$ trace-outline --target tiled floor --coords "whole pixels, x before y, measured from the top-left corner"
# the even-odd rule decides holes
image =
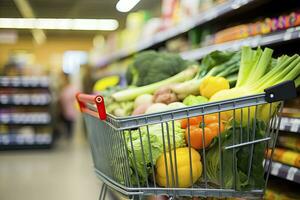
[[[0,152],[0,199],[3,200],[83,200],[94,200],[98,199],[100,188],[100,184],[93,171],[93,167],[88,145],[83,140],[79,141],[75,139],[75,141],[60,141],[52,150],[48,150]]]

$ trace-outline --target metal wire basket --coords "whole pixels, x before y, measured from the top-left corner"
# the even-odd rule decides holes
[[[270,171],[271,159],[280,124],[280,113],[283,106],[283,100],[296,97],[296,90],[293,82],[286,82],[268,89],[262,94],[210,103],[151,114],[117,118],[105,112],[104,99],[100,96],[78,94],[77,98],[86,123],[90,145],[96,173],[104,184],[101,191],[100,199],[105,198],[106,186],[126,196],[166,195],[174,197],[190,196],[211,197],[230,197],[261,198],[264,193]],[[217,118],[217,136],[209,143],[205,141],[208,131],[205,126],[207,117],[212,115]],[[192,122],[197,116],[200,121],[198,131],[202,132],[201,138],[195,142],[203,148],[195,150],[192,126]],[[185,148],[187,160],[183,158],[183,154],[176,150],[180,147]],[[186,124],[186,130],[181,127],[183,120]],[[264,156],[268,149],[271,156]],[[223,115],[227,115],[227,120],[223,121]],[[221,126],[226,126],[225,131]],[[177,132],[182,132],[179,137]],[[263,162],[265,158],[268,162]]]

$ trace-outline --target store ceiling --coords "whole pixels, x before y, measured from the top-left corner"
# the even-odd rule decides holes
[[[128,13],[121,13],[116,10],[115,6],[118,0],[49,0],[51,1],[43,0],[27,0],[32,8],[34,13],[37,18],[94,18],[98,19],[105,18],[111,18],[119,20],[120,29],[124,28],[126,17]],[[0,0],[0,17],[4,18],[17,18],[22,17],[15,4],[13,0]],[[151,11],[155,15],[159,14],[160,8],[160,0],[141,0],[138,4],[132,11],[134,11],[142,9]],[[49,33],[58,33],[63,34],[73,32],[73,33],[86,32],[83,34],[92,34],[93,32],[88,31],[88,33],[85,31],[52,31],[46,31]],[[25,33],[29,33],[29,30],[22,30],[21,32]],[[99,31],[96,32],[99,33]]]

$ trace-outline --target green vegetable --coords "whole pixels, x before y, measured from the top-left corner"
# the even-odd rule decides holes
[[[181,129],[180,123],[174,121],[174,133],[173,130],[173,123],[167,123],[163,124],[163,129],[161,124],[157,124],[148,126],[149,133],[147,130],[147,127],[142,127],[138,130],[126,131],[125,135],[131,170],[131,183],[134,185],[138,185],[142,186],[145,185],[149,175],[152,174],[152,164],[155,165],[157,159],[164,151],[164,144],[166,147],[165,151],[169,151],[169,141],[171,149],[186,146],[184,136],[184,129]],[[174,146],[173,139],[173,132],[175,139],[175,144]],[[139,183],[138,184],[137,175],[139,179]],[[152,156],[151,157],[150,150],[151,149]]]
[[[295,84],[295,86],[298,87],[300,86],[300,77],[299,75],[297,79],[296,77]]]
[[[168,78],[182,71],[188,67],[191,63],[191,62],[184,60],[177,54],[162,52],[164,53],[155,52],[157,51],[145,51],[138,54],[134,57],[134,61],[128,68],[126,75],[126,80],[129,85],[142,86],[148,85]]]
[[[131,101],[117,102],[114,101],[109,104],[106,103],[106,110],[107,112],[112,114],[118,117],[130,116],[133,111],[134,107],[134,102]]]
[[[230,60],[235,53],[234,52],[226,51],[213,51],[202,59],[201,64],[202,69],[201,74],[202,77],[206,75],[212,68],[226,62],[226,61]]]
[[[208,76],[221,76],[225,78],[230,75],[237,73],[238,71],[240,59],[240,54],[239,52],[233,53],[226,53],[229,55],[224,56],[222,52],[216,51],[217,52],[213,52],[202,59],[200,70],[194,79],[181,83],[177,84],[172,87],[172,91],[177,94],[177,96],[185,98],[186,96],[191,95],[199,95],[199,87],[203,79]],[[208,60],[216,59],[213,61],[208,61]],[[218,57],[221,60],[217,60]],[[218,64],[216,65],[212,65],[216,63]],[[214,55],[213,58],[212,57],[211,59],[212,55]],[[216,55],[220,55],[219,57]],[[224,62],[222,61],[227,60]]]
[[[195,75],[197,71],[197,67],[189,67],[189,68],[167,79],[148,85],[140,87],[134,88],[132,88],[114,93],[112,96],[116,101],[128,101],[133,100],[140,95],[145,94],[150,94],[161,87],[164,86],[174,83],[177,83],[192,79]]]
[[[166,104],[162,103],[155,103],[153,104],[147,108],[146,112],[144,113],[147,114],[153,113],[160,112],[168,110],[168,106]]]
[[[186,107],[186,105],[180,102],[173,102],[167,105],[167,110],[172,110]]]
[[[296,54],[291,57],[287,56],[283,56],[277,59],[277,62],[272,61],[272,50],[267,48],[264,49],[262,53],[259,53],[263,50],[258,49],[256,53],[248,48],[250,47],[244,47],[242,50],[242,57],[243,59],[238,76],[237,85],[239,85],[234,88],[220,91],[213,95],[210,99],[210,101],[218,101],[252,95],[264,92],[264,88],[265,89],[272,86],[284,81],[296,79],[300,73],[300,57]],[[249,110],[245,108],[241,114],[241,110],[237,110],[236,115],[236,120],[240,122],[243,118],[243,123],[247,123],[247,120],[250,116],[250,120],[254,118],[255,107],[251,107]],[[247,58],[248,55],[251,58]],[[275,64],[277,66],[271,66]],[[262,114],[258,114],[259,116]]]
[[[207,174],[209,181],[221,186],[221,172],[223,176],[223,187],[230,189],[235,189],[234,186],[236,184],[236,190],[243,190],[260,189],[265,185],[263,163],[264,153],[265,142],[260,142],[253,145],[253,152],[250,144],[232,149],[225,150],[225,147],[246,142],[249,142],[248,137],[251,138],[259,139],[263,138],[265,133],[264,131],[266,127],[264,122],[257,122],[256,124],[252,124],[249,129],[246,127],[240,128],[240,126],[236,126],[235,129],[231,128],[221,134],[221,144],[222,162],[219,155],[219,138],[217,137],[212,148],[207,151],[206,159],[207,163]],[[248,172],[249,166],[252,161],[249,175]],[[250,160],[252,152],[253,154],[252,160],[251,158]],[[222,168],[220,167],[221,162],[222,164]]]
[[[185,104],[187,106],[192,106],[201,104],[209,102],[207,101],[209,100],[205,97],[201,96],[199,96],[190,95],[188,96],[183,100],[183,104]]]

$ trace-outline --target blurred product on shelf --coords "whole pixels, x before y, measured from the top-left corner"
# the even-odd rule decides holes
[[[299,184],[298,184],[291,182],[283,182],[282,179],[278,178],[273,178],[269,181],[268,185],[268,189],[267,187],[264,197],[264,200],[293,200],[300,199],[300,194],[298,190],[299,190]]]
[[[276,17],[272,18],[268,18],[252,23],[247,24],[243,24],[235,26],[219,31],[212,36],[212,42],[213,44],[217,44],[233,40],[236,40],[252,36],[266,34],[280,30],[283,30],[300,25],[300,13],[298,10],[297,12],[293,12],[288,15],[283,15]]]
[[[0,131],[0,149],[10,149],[31,148],[34,146],[40,148],[49,147],[52,145],[53,139],[52,135],[53,129],[51,124],[52,120],[52,116],[49,110],[52,101],[52,97],[49,88],[49,77],[44,75],[42,76],[33,76],[32,74],[29,76],[17,76],[18,73],[10,73],[12,76],[0,76],[0,125],[1,123]]]
[[[282,115],[287,117],[300,118],[300,96],[298,96],[298,97],[292,100],[288,101],[285,103],[285,107],[284,107]]]
[[[67,137],[71,138],[73,134],[74,130],[74,123],[76,119],[76,99],[75,97],[77,92],[79,92],[79,89],[73,84],[71,82],[69,75],[65,74],[62,74],[63,84],[62,89],[60,93],[59,101],[61,112],[61,119],[64,125],[64,131],[62,132],[66,133]]]
[[[278,146],[280,146],[291,150],[300,152],[300,138],[299,136],[291,135],[287,135],[283,134],[278,137]]]
[[[300,168],[300,153],[296,151],[293,151],[281,148],[275,148],[272,159],[275,161],[276,161],[292,166],[299,168]],[[271,151],[268,151],[268,158],[270,155]]]
[[[183,31],[190,26],[193,26],[193,17],[194,17],[211,8],[217,5],[225,3],[232,3],[231,1],[219,0],[205,0],[201,1],[197,0],[163,0],[161,8],[161,16],[157,17],[150,15],[150,13],[146,11],[138,11],[129,13],[126,19],[126,26],[122,31],[110,33],[107,37],[100,36],[96,36],[94,42],[94,46],[91,52],[90,64],[94,66],[105,66],[109,62],[110,58],[116,56],[113,54],[120,53],[122,56],[122,53],[127,54],[127,52],[133,52],[137,51],[142,47],[155,42],[159,43],[159,38],[163,38],[174,33]],[[185,40],[180,40],[179,44],[181,47],[179,51],[187,50],[188,44]],[[176,41],[175,44],[169,44],[171,51],[177,52],[178,43]],[[181,26],[177,30],[176,26]]]

